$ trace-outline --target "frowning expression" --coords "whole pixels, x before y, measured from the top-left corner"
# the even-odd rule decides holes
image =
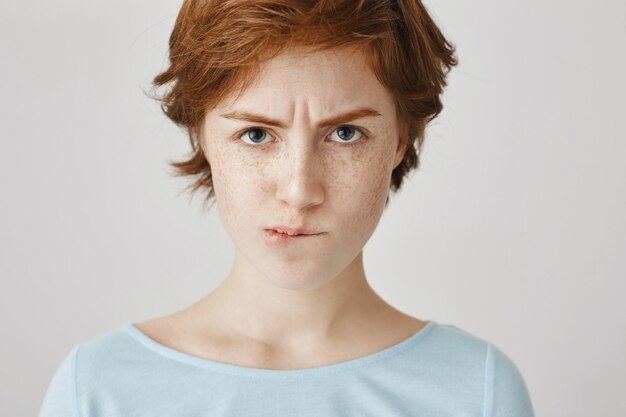
[[[383,87],[367,64],[364,55],[359,50],[344,48],[313,53],[304,49],[292,49],[263,64],[256,82],[241,94],[230,96],[206,114],[202,133],[203,149],[211,167],[217,207],[226,230],[234,242],[243,268],[263,275],[280,287],[298,289],[317,287],[338,275],[355,259],[376,228],[382,214],[388,194],[392,170],[402,160],[403,150],[393,96]],[[313,235],[288,237],[267,230],[281,226],[304,229]]]

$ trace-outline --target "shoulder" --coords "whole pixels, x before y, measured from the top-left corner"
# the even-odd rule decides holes
[[[123,364],[129,359],[128,354],[132,352],[130,340],[121,327],[114,330],[73,346],[59,364],[48,386],[37,417],[54,417],[63,415],[72,417],[81,415],[80,409],[85,393],[101,378],[110,377],[123,368]]]
[[[485,416],[497,416],[532,417],[534,413],[527,385],[519,369],[509,356],[500,349],[492,344],[488,344],[485,372]]]
[[[426,341],[424,348],[424,353],[440,359],[438,362],[448,367],[453,367],[456,369],[465,369],[469,372],[483,372],[486,358],[490,343],[484,339],[454,325],[434,322],[430,329],[430,333]]]
[[[528,389],[521,372],[512,359],[501,349],[491,342],[451,324],[438,324],[430,338],[432,355],[438,358],[443,373],[451,373],[459,380],[467,382],[471,379],[476,382],[475,386],[480,389],[483,400],[484,416],[489,417],[503,416],[514,417],[530,417],[534,416]]]
[[[75,388],[75,370],[77,351],[79,346],[75,345],[63,359],[57,368],[49,384],[39,411],[38,417],[53,417],[62,415],[70,417],[78,416],[78,408],[76,403]]]
[[[138,331],[128,322],[114,329],[81,343],[77,348],[76,357],[76,373],[79,385],[85,388],[96,382],[101,386],[117,385],[119,381],[132,381],[135,375],[141,374],[140,370],[144,370],[153,366],[161,360],[161,356],[145,346],[137,335]]]
[[[140,339],[133,335],[133,328],[129,322],[114,329],[81,343],[77,348],[75,362],[76,391],[79,403],[86,404],[93,402],[96,398],[122,398],[140,387],[149,385],[150,375],[158,371],[159,367],[163,366],[162,356],[143,345]]]

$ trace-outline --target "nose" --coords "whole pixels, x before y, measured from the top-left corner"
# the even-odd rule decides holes
[[[277,179],[276,198],[297,209],[301,209],[320,204],[324,199],[324,188],[323,183],[324,169],[323,162],[319,154],[315,148],[315,141],[310,138],[304,140],[288,140],[288,145],[283,149],[286,154],[281,160],[283,169],[279,170],[279,178]]]

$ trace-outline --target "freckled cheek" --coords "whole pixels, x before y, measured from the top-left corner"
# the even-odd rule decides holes
[[[345,172],[341,177],[341,183],[336,184],[333,194],[334,203],[348,224],[355,228],[351,231],[357,235],[368,234],[370,229],[378,222],[388,194],[389,182],[389,175],[384,166],[365,164],[356,169]]]
[[[264,191],[263,168],[259,161],[237,152],[227,151],[213,158],[212,171],[214,189],[218,206],[222,219],[232,228],[237,228],[244,224],[253,224],[258,222],[260,213],[259,203],[262,199],[262,195]]]
[[[388,191],[391,172],[390,152],[384,146],[385,142],[381,141],[381,145],[376,147],[370,148],[362,154],[355,157],[350,165],[353,169],[351,186],[361,194],[361,201],[367,202],[368,205],[374,204],[381,199],[385,200]],[[356,180],[357,184],[353,184]]]
[[[365,206],[365,213],[372,214],[378,212],[382,206],[383,206],[387,196],[389,184],[388,174],[386,170],[383,170],[381,165],[379,165],[375,168],[368,171],[369,177],[365,179],[364,183],[368,186],[361,188],[362,196],[362,201]]]

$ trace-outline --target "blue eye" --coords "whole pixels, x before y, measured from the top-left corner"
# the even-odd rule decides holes
[[[344,125],[337,128],[331,135],[331,137],[335,136],[339,138],[338,142],[350,143],[360,139],[363,134],[360,130],[352,126]]]
[[[334,132],[330,135],[333,140],[337,142],[350,144],[355,142],[363,136],[362,131],[358,128],[347,125],[343,125],[332,131]],[[272,137],[264,128],[254,127],[243,132],[238,139],[249,145],[255,146],[264,144],[264,139]]]
[[[240,137],[243,141],[251,145],[257,145],[261,144],[265,138],[269,136],[265,130],[261,128],[251,128],[253,129],[246,130]],[[249,140],[250,142],[246,141]]]

